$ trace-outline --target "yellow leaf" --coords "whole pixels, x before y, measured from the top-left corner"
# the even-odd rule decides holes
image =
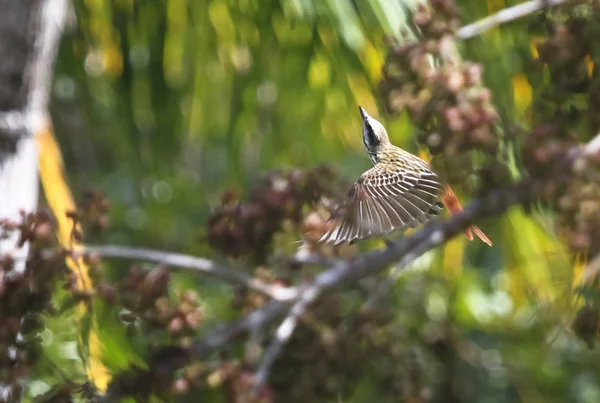
[[[363,106],[367,110],[369,114],[377,119],[379,115],[375,100],[369,84],[363,74],[350,73],[347,78],[349,83],[349,87],[353,95],[357,105]],[[359,119],[358,111],[355,113],[356,119]]]
[[[520,73],[512,77],[513,96],[515,103],[516,108],[518,112],[522,114],[529,106],[531,102],[532,98],[532,88],[524,74]]]
[[[330,64],[328,60],[321,55],[317,54],[311,61],[309,68],[308,77],[308,81],[311,88],[324,88],[328,86],[330,82]]]
[[[123,65],[123,60],[122,55],[120,49],[116,46],[110,46],[103,49],[103,70],[113,77],[121,76]]]
[[[372,43],[368,41],[365,41],[364,45],[360,51],[359,56],[361,60],[367,71],[367,75],[372,81],[376,82],[380,80],[383,63],[383,56],[379,50],[374,47]]]
[[[462,234],[457,236],[456,236],[444,244],[443,261],[443,271],[448,279],[459,277],[462,272],[463,267],[464,251],[466,239]]]
[[[587,66],[588,72],[589,75],[592,76],[594,68],[594,63],[590,55],[586,55],[585,60]]]
[[[226,2],[214,2],[209,6],[209,10],[208,12],[210,20],[219,39],[223,45],[232,45],[235,41],[235,27],[228,8]]]
[[[505,253],[505,265],[509,280],[509,292],[517,306],[526,302],[528,295],[533,294],[540,302],[550,302],[556,294],[552,284],[552,272],[551,267],[555,267],[561,257],[566,258],[568,255],[560,242],[537,225],[530,217],[526,216],[521,207],[512,207],[502,219],[502,226],[503,242]]]
[[[429,163],[430,163],[431,159],[428,152],[425,148],[421,147],[419,147],[419,152],[418,156],[423,160]]]
[[[537,48],[537,46],[541,43],[545,41],[545,37],[532,37],[530,44],[533,58],[535,59],[539,58],[539,54]]]
[[[66,216],[66,212],[75,210],[75,205],[69,188],[64,177],[62,156],[53,134],[49,123],[35,134],[39,150],[39,160],[40,178],[48,204],[57,220],[58,228],[57,236],[61,245],[76,251],[83,248],[72,238],[73,222]],[[111,375],[101,362],[101,345],[95,329],[92,328],[88,342],[90,354],[87,371],[89,377],[93,380],[96,387],[101,390],[105,390]],[[88,274],[88,268],[81,258],[75,260],[67,257],[67,265],[77,276],[77,285],[82,290],[92,290],[92,284]],[[81,303],[79,307],[81,316],[86,315],[86,305]]]

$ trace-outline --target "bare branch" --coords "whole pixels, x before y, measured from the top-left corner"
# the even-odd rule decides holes
[[[589,284],[597,279],[600,272],[600,254],[597,254],[586,266],[583,271],[580,282],[582,284]]]
[[[583,153],[586,155],[599,155],[600,153],[600,134],[598,134],[589,142],[583,147]]]
[[[446,240],[458,234],[478,220],[500,213],[512,205],[527,200],[533,196],[531,182],[527,181],[490,193],[487,197],[474,201],[459,214],[444,222],[431,223],[415,233],[392,244],[387,249],[374,251],[362,255],[351,261],[344,261],[317,276],[313,283],[298,295],[294,311],[282,325],[279,330],[279,340],[270,346],[265,355],[267,362],[257,376],[258,384],[266,379],[268,369],[295,328],[298,316],[325,291],[343,286],[348,283],[382,271],[392,263],[401,260],[405,266],[424,252],[442,243]],[[282,314],[290,302],[270,301],[264,307],[253,312],[245,317],[218,330],[203,340],[195,342],[186,352],[188,361],[203,359],[231,342],[241,335],[249,333],[258,326],[266,326]],[[121,395],[117,376],[101,401],[108,402]]]
[[[469,39],[502,24],[524,17],[542,9],[553,7],[568,3],[570,0],[533,0],[504,9],[492,15],[460,28],[456,36],[461,39]],[[570,2],[575,3],[580,1],[575,0]]]
[[[369,252],[349,262],[344,262],[318,275],[313,284],[308,286],[299,294],[298,299],[289,314],[278,329],[276,340],[271,344],[264,357],[265,362],[260,368],[256,378],[256,385],[263,384],[268,376],[268,371],[283,346],[290,338],[299,318],[309,305],[327,290],[338,288],[350,282],[358,280],[382,271],[392,263],[400,260],[403,266],[408,265],[423,253],[441,244],[479,220],[502,212],[512,205],[525,201],[533,197],[537,188],[529,180],[491,193],[486,197],[473,202],[461,213],[444,222],[429,224],[411,236],[402,239],[390,245],[388,249]],[[202,359],[212,352],[230,342],[241,333],[249,331],[249,324],[256,325],[258,320],[247,317],[220,330],[208,339],[196,343],[190,353],[194,359]],[[263,324],[269,323],[280,315],[287,305],[273,301],[265,307],[251,314],[260,318]],[[224,343],[219,344],[217,340]]]
[[[320,291],[316,284],[308,287],[300,293],[298,300],[292,307],[287,315],[278,328],[272,341],[263,356],[263,360],[261,365],[256,373],[252,393],[255,397],[265,384],[267,380],[272,366],[282,349],[292,336],[294,331],[301,316],[305,313],[307,308],[319,297]]]
[[[502,212],[511,206],[529,200],[535,196],[544,182],[539,181],[526,180],[506,188],[491,192],[487,197],[473,202],[460,214],[445,222],[428,224],[421,230],[411,236],[389,244],[389,249],[368,253],[352,262],[344,263],[319,275],[313,284],[300,293],[299,299],[294,305],[278,329],[275,338],[264,355],[263,362],[256,375],[254,391],[259,390],[268,378],[269,370],[279,353],[292,334],[299,318],[314,301],[327,289],[336,288],[351,280],[357,280],[379,272],[395,261],[397,263],[393,270],[389,281],[383,284],[378,293],[380,295],[387,292],[402,270],[425,252],[445,242],[479,220]],[[578,156],[582,154],[598,153],[600,146],[600,134],[585,146],[574,150],[565,162],[570,164]],[[568,178],[568,174],[561,176],[552,176],[554,181]],[[557,170],[563,165],[558,161]]]
[[[531,181],[526,181],[492,192],[486,197],[474,201],[459,214],[444,222],[430,223],[410,236],[399,240],[390,245],[387,249],[369,252],[351,261],[340,262],[338,266],[331,268],[317,276],[312,285],[308,286],[299,294],[295,312],[292,316],[298,317],[306,307],[316,300],[325,291],[340,287],[352,281],[359,280],[382,271],[392,263],[398,261],[404,265],[408,265],[424,252],[437,246],[454,236],[458,235],[465,229],[479,220],[502,212],[512,205],[532,198],[537,187],[533,186]],[[257,320],[251,320],[247,317],[218,331],[218,335],[210,336],[211,342],[203,341],[199,342],[194,346],[192,354],[200,360],[215,349],[228,343],[243,330],[247,331],[250,323],[256,325]],[[251,315],[258,315],[263,323],[267,323],[276,318],[282,311],[287,304],[275,303],[252,313]],[[288,337],[285,327],[281,332],[282,336]],[[224,344],[214,343],[216,339],[220,340]]]
[[[293,301],[271,301],[264,306],[241,319],[221,328],[206,338],[196,342],[183,353],[185,360],[175,360],[171,371],[193,360],[200,360],[230,343],[239,336],[250,333],[260,327],[266,326],[282,315],[291,302],[292,308],[276,332],[276,337],[265,353],[255,379],[255,392],[266,382],[271,366],[285,344],[291,337],[300,317],[316,299],[325,292],[362,279],[382,271],[395,262],[401,270],[427,251],[462,233],[465,229],[483,219],[502,213],[512,206],[535,198],[546,180],[525,180],[518,183],[491,192],[486,196],[471,202],[461,213],[441,222],[431,222],[410,236],[398,240],[389,244],[387,248],[366,253],[350,261],[341,261],[336,265],[318,275],[314,281],[302,288]],[[600,148],[600,133],[585,146],[576,148],[563,159],[556,162],[554,174],[546,177],[554,183],[569,180],[569,170],[564,168],[571,166],[577,157],[587,154],[597,154]],[[109,386],[107,394],[100,400],[108,402],[120,396],[118,377]]]
[[[532,189],[528,181],[491,193],[485,198],[473,202],[460,214],[445,222],[431,223],[412,235],[396,242],[386,249],[367,253],[349,262],[343,262],[317,276],[308,294],[300,293],[298,297],[302,304],[294,305],[296,309],[289,320],[283,322],[278,332],[280,336],[278,341],[271,345],[265,354],[268,363],[262,366],[257,377],[257,384],[264,382],[268,374],[268,369],[295,328],[297,317],[320,295],[326,290],[339,287],[353,280],[357,280],[385,269],[391,263],[402,259],[404,265],[408,264],[422,253],[438,245],[459,233],[478,220],[502,212],[511,205],[526,200],[532,196],[526,189]],[[245,317],[218,330],[208,337],[195,343],[186,352],[186,363],[192,360],[200,360],[228,344],[241,335],[249,333],[258,326],[266,326],[281,315],[289,304],[276,301],[271,301],[262,308],[251,313]],[[111,384],[106,394],[100,401],[109,402],[122,394],[117,377]]]
[[[290,301],[296,298],[298,293],[295,287],[278,287],[267,284],[250,276],[238,269],[222,267],[218,267],[214,262],[208,259],[173,253],[142,248],[137,248],[113,245],[97,246],[85,245],[85,252],[94,253],[101,257],[109,258],[107,257],[148,261],[167,265],[195,270],[203,273],[237,285],[242,285],[278,301]]]

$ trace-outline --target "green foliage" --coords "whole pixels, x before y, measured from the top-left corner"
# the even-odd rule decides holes
[[[375,116],[391,95],[379,86],[385,57],[390,49],[382,39],[386,33],[405,43],[401,33],[417,1],[363,0],[266,0],[160,1],[138,0],[74,1],[78,25],[65,34],[57,66],[52,113],[75,195],[93,185],[111,199],[110,231],[87,235],[86,241],[154,247],[202,256],[220,257],[207,243],[208,219],[221,204],[221,195],[232,187],[246,201],[266,170],[298,168],[311,169],[324,162],[334,166],[343,180],[352,181],[370,165],[363,149],[357,105],[362,105]],[[496,247],[456,240],[422,256],[396,285],[381,318],[360,318],[355,312],[364,298],[356,292],[319,302],[315,322],[303,324],[278,362],[272,384],[276,400],[339,402],[404,401],[486,401],[596,402],[600,395],[598,351],[589,349],[567,328],[581,304],[571,287],[575,274],[573,252],[584,250],[554,234],[555,224],[578,233],[579,205],[566,212],[553,205],[551,211],[527,210],[520,206],[482,224]],[[85,378],[86,345],[74,357],[64,353],[94,325],[98,330],[105,364],[114,374],[136,367],[140,373],[148,369],[154,347],[189,344],[194,337],[203,338],[221,324],[264,302],[190,273],[170,275],[168,290],[159,290],[170,311],[163,318],[154,301],[112,300],[106,288],[90,299],[93,308],[85,323],[75,323],[74,306],[55,315],[44,315],[43,356],[32,371],[29,394],[32,398],[67,380],[80,384]],[[483,65],[482,85],[490,90],[498,118],[490,132],[498,133],[498,145],[485,156],[469,153],[467,174],[461,177],[465,196],[475,194],[487,185],[485,170],[506,173],[508,182],[532,174],[530,154],[523,152],[525,133],[550,119],[556,109],[585,109],[592,104],[598,78],[597,68],[587,83],[585,96],[565,91],[559,99],[549,99],[557,88],[548,70],[534,63],[538,50],[531,43],[553,36],[538,27],[538,14],[457,43],[460,59]],[[240,341],[224,354],[172,375],[176,401],[234,401],[230,396],[248,387],[245,376],[252,372],[251,347]],[[269,259],[292,251],[305,223],[303,215],[286,234],[284,223],[277,227],[263,266],[250,273],[264,279],[312,277],[315,268],[294,271]],[[418,137],[430,126],[420,125],[404,111],[383,119],[394,143],[416,153],[419,149]],[[515,1],[458,0],[462,24],[475,21]],[[103,265],[107,287],[116,287],[120,299],[131,268],[127,264],[106,260]],[[184,293],[196,289],[203,318],[197,327],[181,325],[188,313]],[[584,141],[598,130],[597,114],[591,114],[564,129],[577,132]],[[594,340],[598,316],[580,315],[587,340]],[[332,334],[337,337],[333,354],[322,338]],[[586,62],[597,65],[598,41],[591,42],[593,59]],[[585,298],[595,307],[596,291],[586,289]],[[119,316],[125,307],[135,319],[127,323]],[[587,179],[578,178],[572,192],[583,190]],[[548,18],[565,19],[565,13],[547,13]],[[591,33],[599,27],[597,16],[591,19]],[[541,140],[532,146],[534,151],[549,144]],[[375,246],[375,241],[358,245],[359,250]],[[137,295],[136,281],[130,281],[132,295]],[[154,285],[145,274],[139,280]]]

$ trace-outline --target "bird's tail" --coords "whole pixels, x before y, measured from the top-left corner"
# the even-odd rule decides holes
[[[446,190],[442,197],[442,201],[451,214],[455,215],[459,213],[463,210],[461,205],[457,197],[453,191],[449,186],[446,186]],[[474,233],[478,238],[489,246],[493,246],[491,240],[487,237],[479,227],[473,225],[465,230],[465,234],[466,238],[472,241],[473,237],[472,233]]]

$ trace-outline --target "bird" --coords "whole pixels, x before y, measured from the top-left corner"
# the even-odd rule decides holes
[[[368,156],[374,166],[362,174],[349,191],[346,197],[332,213],[326,224],[326,230],[318,241],[338,245],[344,243],[352,244],[360,240],[375,237],[385,237],[394,232],[399,232],[424,224],[440,214],[445,206],[453,216],[463,210],[457,197],[450,187],[442,182],[426,161],[392,144],[386,130],[382,124],[367,113],[363,107],[359,106],[362,122],[363,140]],[[473,240],[473,233],[487,245],[492,246],[491,240],[476,226],[471,226],[464,231],[468,240]]]

